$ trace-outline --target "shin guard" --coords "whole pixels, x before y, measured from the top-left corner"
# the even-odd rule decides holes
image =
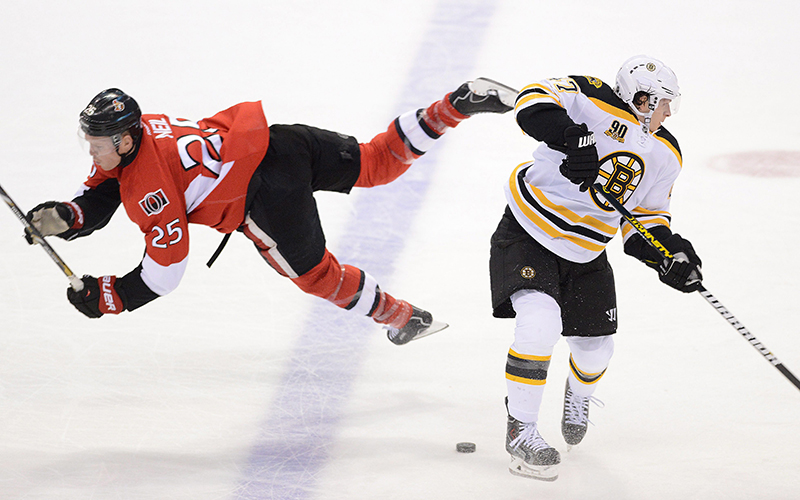
[[[326,299],[340,308],[373,318],[376,322],[399,328],[407,323],[412,311],[410,304],[403,300],[399,300],[382,291],[373,277],[359,268],[349,265],[342,265],[327,249],[321,262],[308,272],[292,280],[304,292]]]
[[[561,334],[562,326],[559,306],[552,297],[541,292],[524,290],[514,294],[511,299],[516,315],[515,341],[509,350],[506,367],[506,378],[508,393],[508,410],[510,415],[520,421],[528,423],[537,421],[552,354]]]

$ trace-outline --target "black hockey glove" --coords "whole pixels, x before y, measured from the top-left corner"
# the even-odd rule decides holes
[[[74,305],[76,309],[85,315],[90,318],[98,318],[106,314],[118,314],[126,309],[123,302],[115,287],[116,276],[104,276],[100,278],[96,278],[89,275],[84,275],[81,280],[85,287],[78,293],[71,287],[67,289],[67,297],[70,303]]]
[[[29,211],[26,215],[26,220],[32,224],[43,236],[60,235],[66,232],[72,228],[75,222],[76,216],[76,209],[70,204],[53,201],[48,201],[38,205]],[[35,244],[29,230],[26,227],[25,234],[25,238],[29,244]]]
[[[569,126],[564,132],[566,147],[566,157],[560,165],[560,173],[574,184],[579,184],[582,192],[587,191],[597,178],[600,166],[593,132],[589,131],[586,124]]]
[[[661,243],[673,254],[673,260],[664,262],[659,269],[659,277],[662,282],[682,292],[687,293],[693,292],[699,289],[702,284],[702,279],[701,260],[695,252],[691,243],[676,233],[672,235]]]

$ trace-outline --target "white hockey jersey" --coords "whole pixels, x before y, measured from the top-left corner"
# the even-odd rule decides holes
[[[607,84],[593,77],[575,76],[566,78],[545,80],[524,87],[517,98],[515,113],[534,106],[560,106],[576,124],[585,123],[594,134],[600,165],[599,181],[649,229],[658,225],[670,226],[669,206],[672,187],[682,167],[682,158],[677,142],[663,127],[654,133],[644,132],[635,116]],[[534,161],[521,164],[513,172],[505,188],[507,201],[515,217],[525,230],[543,246],[558,256],[574,262],[585,263],[597,257],[622,225],[623,238],[626,239],[636,232],[594,189],[582,192],[558,171],[564,154],[543,143],[533,152]]]

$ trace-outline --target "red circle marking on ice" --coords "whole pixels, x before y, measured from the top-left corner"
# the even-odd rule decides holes
[[[709,167],[715,170],[755,177],[800,177],[800,151],[752,151],[716,156],[709,159]]]

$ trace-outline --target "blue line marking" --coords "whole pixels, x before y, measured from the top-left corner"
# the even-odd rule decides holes
[[[329,449],[335,441],[342,407],[348,400],[354,379],[360,371],[368,338],[382,334],[379,326],[370,319],[348,313],[322,300],[313,307],[276,394],[270,413],[262,424],[234,497],[238,499],[307,499],[315,495],[317,475],[329,458]],[[355,204],[355,212],[335,253],[341,262],[357,266],[376,277],[386,291],[392,293],[391,278],[418,208],[426,196],[432,169],[436,167],[435,148],[416,161],[406,173],[393,183],[361,192]],[[495,0],[440,0],[437,6],[405,84],[394,115],[427,106],[475,75],[470,74],[495,8]],[[385,221],[394,221],[387,231]]]

